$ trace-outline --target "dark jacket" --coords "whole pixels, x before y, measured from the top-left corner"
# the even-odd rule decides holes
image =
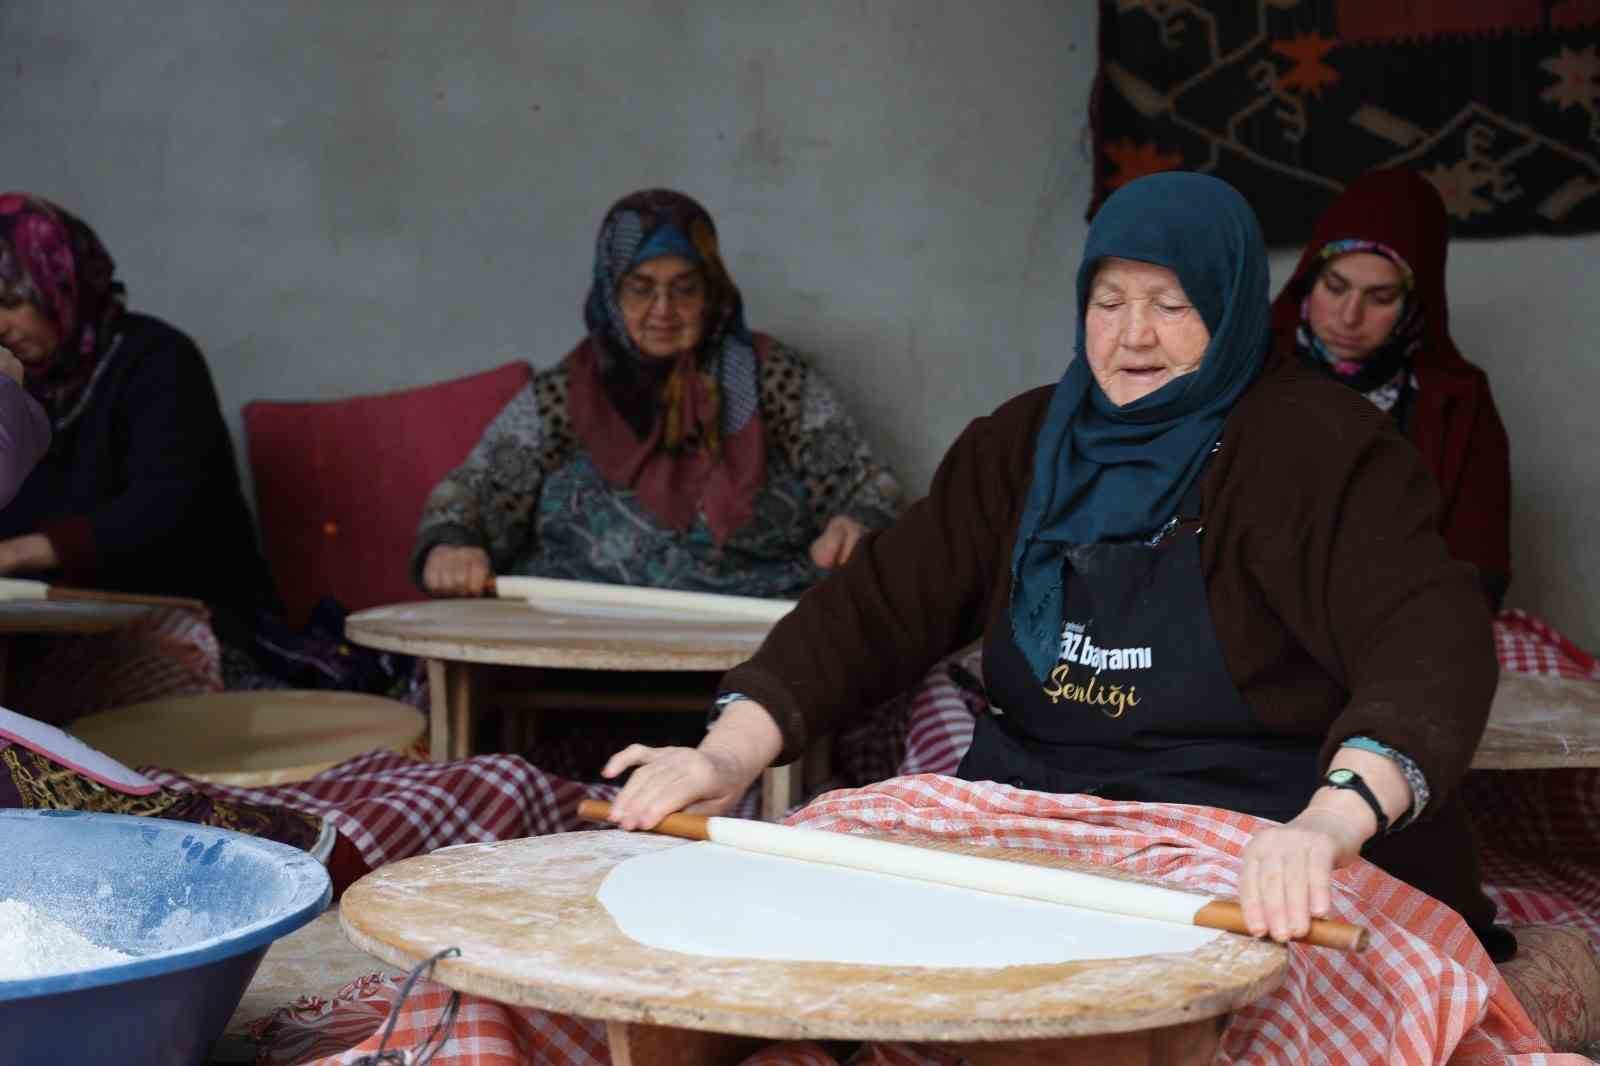
[[[1210,613],[1229,673],[1265,734],[1320,739],[1324,766],[1343,739],[1366,734],[1412,757],[1426,774],[1433,796],[1420,821],[1370,847],[1369,858],[1485,926],[1494,910],[1481,891],[1474,844],[1457,789],[1483,730],[1498,677],[1490,619],[1470,566],[1452,560],[1438,532],[1438,493],[1431,474],[1387,418],[1361,396],[1295,364],[1279,363],[1249,390],[1227,418],[1219,451],[1204,474],[1201,550]],[[798,755],[808,735],[831,731],[843,720],[911,686],[935,660],[973,641],[989,626],[1007,626],[1012,546],[1031,479],[1035,439],[1051,398],[1049,388],[1031,391],[970,425],[943,460],[930,492],[894,526],[863,541],[847,565],[807,593],[751,660],[728,673],[722,687],[745,694],[771,710],[785,738],[782,762]]]
[[[10,502],[37,462],[44,456],[52,439],[51,426],[47,415],[37,401],[12,379],[0,375],[0,509]]]
[[[125,314],[108,344],[115,344],[82,414],[66,428],[58,429],[53,444],[11,504],[0,510],[0,539],[38,532],[49,537],[61,562],[60,571],[45,577],[63,584],[201,599],[220,611],[247,618],[258,609],[274,609],[278,602],[242,491],[229,434],[203,355],[187,336],[151,316]]]

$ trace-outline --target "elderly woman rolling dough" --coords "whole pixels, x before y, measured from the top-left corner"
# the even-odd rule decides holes
[[[722,258],[714,221],[702,205],[679,192],[657,189],[632,193],[611,206],[600,225],[584,315],[587,335],[559,362],[544,370],[496,416],[467,460],[435,487],[424,508],[413,556],[413,575],[424,590],[435,596],[477,596],[492,574],[513,574],[759,597],[794,598],[848,559],[865,532],[889,525],[901,510],[901,491],[824,378],[788,345],[746,326],[743,300]],[[577,779],[591,779],[616,744],[589,724],[560,737],[548,730],[531,756],[537,764]],[[871,777],[893,772],[908,730],[890,722],[900,710],[886,706],[884,717],[841,739],[840,768],[882,766]],[[701,718],[654,716],[610,735],[693,741],[704,728]],[[590,681],[595,687],[690,687],[710,698],[708,681],[645,675]]]
[[[432,595],[478,595],[493,572],[769,597],[792,598],[847,559],[865,531],[887,525],[900,511],[900,488],[891,473],[874,459],[863,437],[822,376],[785,344],[745,326],[742,299],[721,258],[712,217],[697,202],[679,192],[652,189],[625,197],[607,212],[598,236],[592,283],[583,312],[588,334],[562,361],[543,371],[493,421],[468,459],[432,492],[422,517],[412,564],[419,584]]]
[[[1488,613],[1470,567],[1452,560],[1439,534],[1434,479],[1388,417],[1359,395],[1290,360],[1270,366],[1267,256],[1253,211],[1228,184],[1199,174],[1166,173],[1133,181],[1110,198],[1093,221],[1077,280],[1078,353],[1057,385],[1025,393],[971,424],[946,455],[928,496],[808,595],[752,659],[725,676],[726,710],[696,749],[631,746],[608,761],[608,777],[633,769],[611,815],[624,828],[645,828],[677,808],[724,810],[767,763],[793,758],[809,737],[910,683],[934,660],[980,636],[993,714],[982,719],[959,776],[1052,792],[1210,806],[1273,819],[1246,847],[1239,889],[1251,930],[1283,940],[1329,909],[1331,871],[1362,856],[1457,910],[1497,958],[1515,949],[1480,886],[1476,847],[1456,790],[1485,722],[1497,675]]]

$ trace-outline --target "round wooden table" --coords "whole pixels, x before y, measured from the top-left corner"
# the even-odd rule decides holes
[[[1502,672],[1485,732],[1470,766],[1475,769],[1510,770],[1546,769],[1568,767],[1600,767],[1600,681],[1568,680]]]
[[[72,722],[68,730],[85,742],[129,766],[159,766],[218,784],[256,788],[301,781],[350,758],[379,748],[405,753],[422,739],[426,725],[423,713],[401,702],[374,695],[333,691],[249,690],[160,699],[91,714]]]
[[[340,921],[356,947],[407,969],[446,947],[459,947],[462,956],[437,963],[432,977],[449,987],[504,1002],[604,1020],[617,1066],[735,1063],[771,1039],[833,1039],[938,1042],[978,1065],[1064,1062],[1209,1064],[1228,1013],[1271,991],[1284,979],[1288,953],[1277,944],[1226,934],[1190,953],[993,969],[918,969],[697,957],[647,947],[624,937],[595,895],[610,868],[636,854],[684,845],[680,839],[605,830],[454,847],[382,867],[358,881],[343,897]],[[930,846],[1076,869],[1089,867],[1037,853],[914,841]]]
[[[78,635],[104,633],[116,630],[154,609],[148,606],[106,602],[80,601],[17,600],[0,602],[0,702],[5,699],[10,637],[26,635]]]
[[[106,602],[33,600],[0,602],[0,634],[10,635],[31,634],[88,634],[110,632],[155,609],[149,606]]]
[[[345,621],[346,638],[364,646],[421,657],[427,661],[431,700],[431,756],[435,759],[462,759],[473,752],[476,703],[489,670],[512,667],[609,672],[724,672],[753,655],[772,627],[770,620],[697,618],[658,610],[535,606],[521,600],[479,599],[442,599],[374,608],[351,614]],[[764,812],[780,814],[798,800],[804,778],[826,778],[822,745],[809,755],[809,768],[777,767],[763,776]],[[709,709],[709,693],[698,693],[686,703],[684,695],[640,693],[626,696],[628,709],[703,712]],[[566,691],[521,700],[525,710],[616,706],[615,695],[594,699],[585,691]]]

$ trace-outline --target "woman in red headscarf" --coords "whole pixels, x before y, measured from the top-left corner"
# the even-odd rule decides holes
[[[1510,578],[1509,529],[1510,483],[1508,441],[1484,372],[1462,357],[1449,334],[1445,273],[1449,227],[1442,199],[1430,183],[1409,170],[1382,170],[1358,178],[1322,215],[1293,275],[1273,305],[1275,350],[1284,357],[1300,359],[1363,394],[1391,415],[1431,468],[1441,492],[1441,531],[1453,556],[1476,565],[1490,608],[1499,610]]]
[[[159,319],[129,311],[113,260],[91,227],[57,205],[24,193],[0,193],[0,344],[21,364],[24,386],[47,416],[53,440],[15,496],[0,511],[0,576],[38,578],[60,584],[200,599],[209,607],[209,619],[191,612],[157,612],[108,637],[31,637],[25,649],[13,648],[9,696],[33,714],[58,723],[96,709],[166,695],[221,688],[219,641],[242,644],[257,612],[277,607],[275,590],[257,546],[230,439],[204,357],[190,338]]]

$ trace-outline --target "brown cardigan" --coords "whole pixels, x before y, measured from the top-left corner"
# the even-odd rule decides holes
[[[1364,733],[1409,755],[1425,772],[1433,797],[1419,822],[1369,847],[1368,858],[1460,910],[1477,926],[1491,921],[1493,909],[1478,887],[1476,854],[1456,790],[1482,733],[1497,680],[1491,622],[1471,566],[1451,560],[1437,529],[1438,492],[1428,469],[1387,417],[1360,396],[1294,364],[1272,368],[1241,398],[1224,426],[1222,447],[1204,474],[1202,558],[1212,619],[1232,679],[1267,733],[1323,738],[1324,765],[1344,739]],[[722,687],[757,700],[773,714],[785,738],[780,763],[796,757],[810,734],[832,732],[844,718],[912,686],[935,661],[1007,620],[1012,547],[1031,478],[1034,444],[1053,390],[1041,387],[971,423],[944,458],[930,492],[895,525],[864,540],[848,564],[808,592],[751,659],[726,675]]]

